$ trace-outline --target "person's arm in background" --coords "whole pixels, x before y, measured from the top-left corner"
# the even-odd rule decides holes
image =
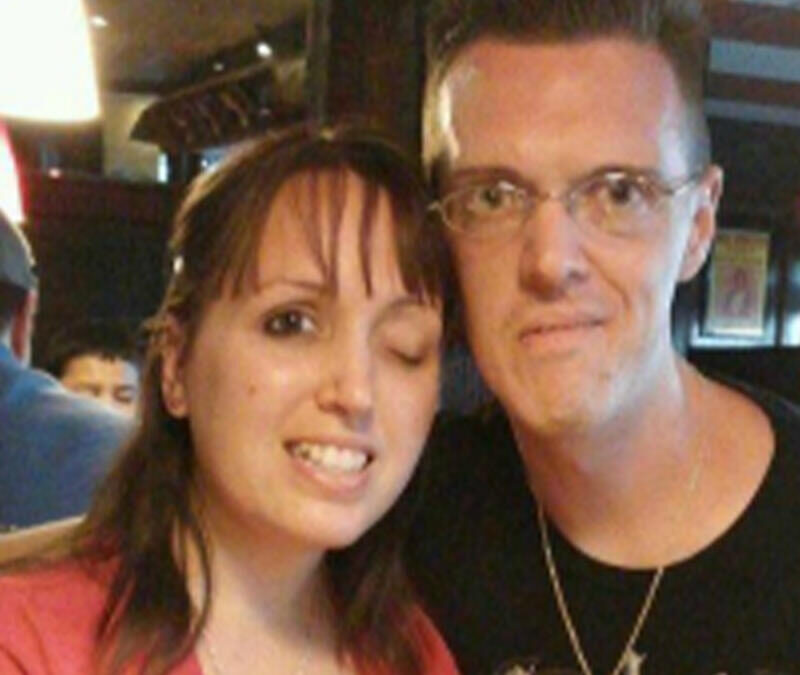
[[[0,534],[0,565],[47,549],[49,545],[60,539],[79,523],[83,516],[77,516],[53,521],[36,526]]]

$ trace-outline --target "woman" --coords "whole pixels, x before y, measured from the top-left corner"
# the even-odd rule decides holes
[[[442,322],[444,249],[434,229],[425,227],[426,195],[415,171],[392,146],[374,136],[353,130],[318,134],[299,128],[258,144],[200,179],[189,192],[177,216],[171,246],[174,273],[153,327],[144,381],[140,429],[69,544],[68,555],[33,570],[0,579],[0,672],[79,674],[137,672],[182,675],[397,673],[455,673],[448,651],[420,609],[414,607],[397,557],[414,497],[408,491],[396,502],[413,471],[436,407]]]

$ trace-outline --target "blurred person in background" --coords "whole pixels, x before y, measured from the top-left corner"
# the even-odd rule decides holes
[[[81,513],[87,508],[93,488],[109,466],[112,457],[130,429],[125,418],[85,398],[70,393],[48,374],[30,367],[31,345],[37,302],[37,281],[31,249],[23,233],[0,213],[0,528],[8,529],[36,524]]]
[[[426,223],[427,194],[419,170],[391,145],[369,132],[299,128],[259,142],[202,177],[191,188],[177,216],[170,248],[174,274],[152,328],[141,399],[141,425],[84,521],[46,562],[0,580],[0,671],[44,672],[54,663],[61,675],[128,672],[175,675],[348,674],[448,675],[456,672],[449,652],[411,594],[399,557],[416,500],[411,478],[436,409],[443,318],[444,248],[439,231]]]
[[[139,388],[139,361],[134,337],[125,324],[119,321],[94,319],[71,324],[53,334],[48,342],[42,366],[55,377],[68,389],[76,393],[89,396],[127,415],[132,415],[135,411]]]

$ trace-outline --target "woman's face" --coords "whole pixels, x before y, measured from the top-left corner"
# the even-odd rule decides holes
[[[195,451],[198,488],[211,531],[277,537],[316,551],[350,545],[386,512],[406,484],[417,461],[437,404],[441,326],[440,307],[418,301],[402,284],[391,233],[391,214],[386,194],[380,193],[370,247],[372,293],[365,288],[359,250],[359,232],[364,189],[358,176],[347,174],[337,262],[338,288],[332,290],[310,249],[298,205],[308,201],[308,177],[302,174],[288,180],[275,197],[260,244],[256,289],[246,287],[235,297],[228,290],[207,307],[191,345],[182,360],[179,345],[166,352],[162,386],[171,414],[188,418]],[[320,198],[322,228],[327,232],[330,177],[322,174]],[[331,244],[323,234],[323,251]]]

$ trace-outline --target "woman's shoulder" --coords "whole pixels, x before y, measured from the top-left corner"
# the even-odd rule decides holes
[[[420,647],[424,665],[423,670],[424,675],[458,675],[458,669],[455,664],[455,660],[440,633],[426,613],[420,607],[414,607],[410,615],[410,624],[417,643]]]
[[[24,571],[4,574],[0,579],[0,672],[21,672],[33,674],[52,672],[64,672],[64,664],[69,664],[69,673],[87,672],[93,651],[96,625],[103,609],[106,595],[107,564],[89,566],[72,560],[59,563],[48,564]]]
[[[5,599],[18,601],[44,607],[56,605],[77,595],[83,598],[82,608],[87,611],[90,606],[103,603],[114,563],[108,562],[93,563],[74,559],[63,560],[65,561],[33,563],[31,567],[16,571],[11,571],[0,574],[0,595]]]
[[[112,558],[101,562],[73,560],[43,565],[21,572],[0,575],[0,673],[26,675],[84,675],[95,671],[96,641],[98,623],[103,613],[110,585],[118,565],[118,559]],[[202,675],[197,660],[192,652],[170,671],[171,675]],[[141,668],[134,664],[124,669],[125,673],[139,673]]]

